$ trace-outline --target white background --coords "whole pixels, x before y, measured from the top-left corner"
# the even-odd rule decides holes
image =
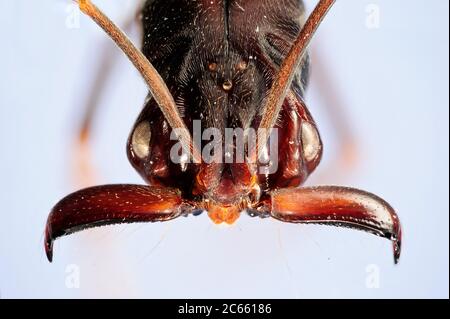
[[[448,76],[448,0],[386,0],[339,0],[323,24],[313,43],[313,78],[307,101],[319,125],[325,145],[325,159],[316,174],[308,183],[337,184],[358,187],[376,193],[390,202],[397,210],[404,228],[404,247],[400,265],[393,266],[391,244],[386,240],[360,232],[323,226],[290,225],[270,220],[251,219],[244,215],[233,228],[214,227],[206,216],[176,220],[165,224],[124,225],[91,230],[62,239],[56,243],[54,263],[48,264],[43,249],[43,231],[48,212],[59,199],[78,187],[70,179],[72,141],[102,50],[116,52],[105,35],[89,20],[82,16],[79,29],[66,27],[68,0],[1,0],[0,5],[0,131],[1,141],[0,178],[0,296],[4,298],[25,297],[180,297],[355,298],[449,297],[449,274],[448,115],[449,111]],[[126,160],[125,141],[146,95],[146,87],[126,59],[118,54],[107,89],[101,100],[93,144],[99,183],[143,183]],[[343,108],[346,128],[355,134],[358,153],[357,160],[350,169],[335,164],[343,145],[334,126],[333,103]],[[117,23],[122,23],[133,11],[133,1],[96,0]],[[366,27],[367,7],[370,2],[380,7],[380,26],[376,30]],[[379,289],[372,289],[366,283],[379,274]],[[315,1],[307,1],[310,10]]]

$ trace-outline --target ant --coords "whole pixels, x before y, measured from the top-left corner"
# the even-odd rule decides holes
[[[308,80],[309,59],[306,50],[318,26],[335,1],[320,0],[305,22],[303,2],[298,0],[196,0],[146,0],[142,10],[142,23],[144,31],[143,50],[137,49],[122,31],[90,0],[77,0],[81,11],[93,19],[114,41],[139,71],[149,88],[149,97],[128,139],[127,152],[130,162],[150,186],[130,185],[107,185],[88,188],[69,195],[57,203],[49,215],[45,233],[45,248],[48,259],[52,261],[54,239],[92,227],[120,223],[169,221],[180,216],[197,215],[206,210],[213,223],[233,224],[243,211],[254,217],[271,217],[288,223],[310,223],[340,226],[366,231],[392,240],[395,264],[399,260],[401,248],[401,228],[399,219],[394,210],[387,202],[373,194],[352,188],[332,186],[300,187],[318,165],[322,156],[322,142],[316,125],[303,99]],[[245,135],[254,129],[255,143],[241,143],[238,138],[226,139],[220,136],[213,146],[224,147],[231,151],[244,150],[245,161],[230,161],[229,152],[213,152],[212,160],[206,159],[196,140],[195,123],[202,133],[205,128],[212,128],[221,133],[229,129],[242,129]],[[276,170],[269,171],[274,159],[266,161],[268,146],[275,140]],[[177,152],[174,160],[173,149],[178,145]]]

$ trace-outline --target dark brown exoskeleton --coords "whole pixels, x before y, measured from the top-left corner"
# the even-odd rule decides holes
[[[91,227],[119,223],[168,221],[177,217],[207,211],[213,222],[233,224],[244,210],[252,216],[271,217],[290,223],[312,223],[343,226],[367,231],[393,241],[395,263],[400,258],[401,230],[399,219],[389,204],[375,195],[355,189],[331,186],[304,188],[300,187],[319,164],[322,154],[322,143],[316,126],[302,98],[308,79],[308,60],[306,48],[322,19],[333,4],[334,0],[321,0],[307,20],[303,20],[304,8],[301,0],[149,0],[144,3],[142,19],[144,31],[143,52],[136,49],[124,34],[89,0],[78,0],[80,8],[105,30],[130,59],[143,76],[150,90],[149,98],[133,129],[128,141],[128,156],[132,164],[150,186],[126,185],[108,185],[84,189],[66,197],[53,208],[47,223],[45,245],[47,256],[51,262],[53,241],[59,237]],[[244,143],[245,161],[229,160],[228,153],[212,152],[214,161],[207,161],[196,140],[195,122],[200,123],[200,133],[211,127],[222,133],[229,129],[242,129],[245,136],[252,128],[257,136],[256,144]],[[273,171],[267,171],[268,162],[262,161],[276,129],[277,168]],[[230,141],[220,137],[218,145],[225,149],[238,150],[240,146],[237,138]],[[178,144],[182,146],[176,153],[178,160],[174,160],[172,151]]]

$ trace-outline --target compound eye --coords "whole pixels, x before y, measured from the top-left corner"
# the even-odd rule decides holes
[[[243,60],[239,62],[237,66],[237,69],[240,71],[244,71],[246,68],[247,70],[248,64],[246,61]]]
[[[132,135],[131,142],[132,149],[134,154],[141,159],[147,158],[150,152],[150,147],[151,131],[149,122],[143,121],[137,125]]]
[[[322,146],[319,134],[315,126],[309,122],[303,121],[301,129],[301,139],[303,151],[304,158],[309,162],[313,161],[319,156],[321,152]]]
[[[216,72],[218,68],[218,67],[217,63],[213,62],[209,63],[208,67],[209,71],[214,72]]]

